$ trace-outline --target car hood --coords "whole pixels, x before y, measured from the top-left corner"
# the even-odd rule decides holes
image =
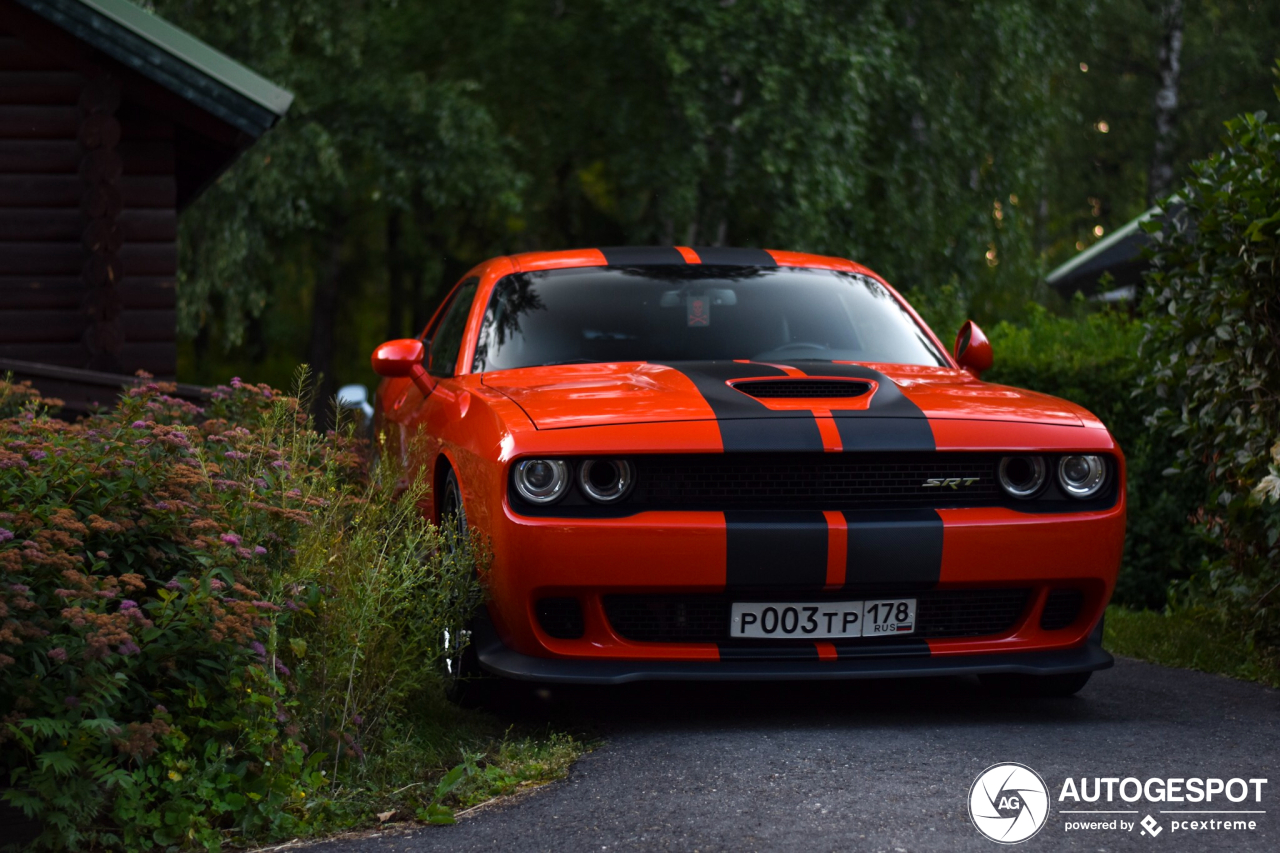
[[[799,361],[785,364],[733,361],[657,363],[637,362],[547,366],[496,371],[483,374],[483,384],[500,392],[520,406],[539,430],[605,425],[752,418],[784,418],[812,412],[821,416],[857,411],[860,416],[1003,421],[1081,426],[1084,410],[1068,402],[1042,394],[978,381],[961,369],[841,362]],[[836,379],[863,383],[867,390],[854,398],[776,397],[758,399],[733,386],[744,381],[802,379]]]

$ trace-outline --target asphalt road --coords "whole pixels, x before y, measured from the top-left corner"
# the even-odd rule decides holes
[[[563,689],[542,697],[523,695],[521,717],[598,732],[605,744],[575,765],[568,778],[511,802],[482,810],[454,825],[311,845],[308,853],[415,853],[419,851],[807,851],[994,851],[1002,847],[980,836],[967,815],[967,794],[976,775],[995,762],[1018,761],[1040,772],[1054,801],[1042,832],[1017,847],[1026,850],[1197,850],[1280,851],[1280,692],[1225,678],[1121,660],[1114,669],[1098,673],[1079,696],[1066,700],[1010,700],[993,697],[968,678],[822,684],[689,685],[648,684],[606,689]],[[1058,793],[1066,777],[1176,777],[1267,778],[1262,804],[1214,801],[1214,805],[1115,803],[1113,809],[1141,809],[1130,821],[1152,814],[1166,827],[1155,837],[1117,830],[1065,831],[1065,821],[1087,816],[1061,814]],[[1160,808],[1258,809],[1255,831],[1173,831]],[[1217,819],[1231,815],[1181,815],[1179,819]]]

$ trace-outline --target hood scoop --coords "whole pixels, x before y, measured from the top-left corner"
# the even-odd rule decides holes
[[[854,398],[863,396],[873,389],[871,383],[854,380],[800,378],[782,378],[778,379],[751,380],[731,383],[735,390],[759,399],[813,399]]]

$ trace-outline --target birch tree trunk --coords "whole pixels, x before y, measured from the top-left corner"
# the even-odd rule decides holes
[[[1148,183],[1148,204],[1152,205],[1172,189],[1174,178],[1173,153],[1175,143],[1176,115],[1179,98],[1179,83],[1183,34],[1183,0],[1167,0],[1161,12],[1163,37],[1158,56],[1160,81],[1155,100],[1155,137]]]

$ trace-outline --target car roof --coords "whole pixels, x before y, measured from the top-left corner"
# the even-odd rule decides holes
[[[866,274],[876,278],[881,278],[867,268],[848,259],[804,253],[750,248],[666,246],[622,246],[543,252],[530,252],[508,256],[518,271],[524,271],[593,266],[635,267],[698,264],[725,266],[766,267],[780,266],[825,269]]]

